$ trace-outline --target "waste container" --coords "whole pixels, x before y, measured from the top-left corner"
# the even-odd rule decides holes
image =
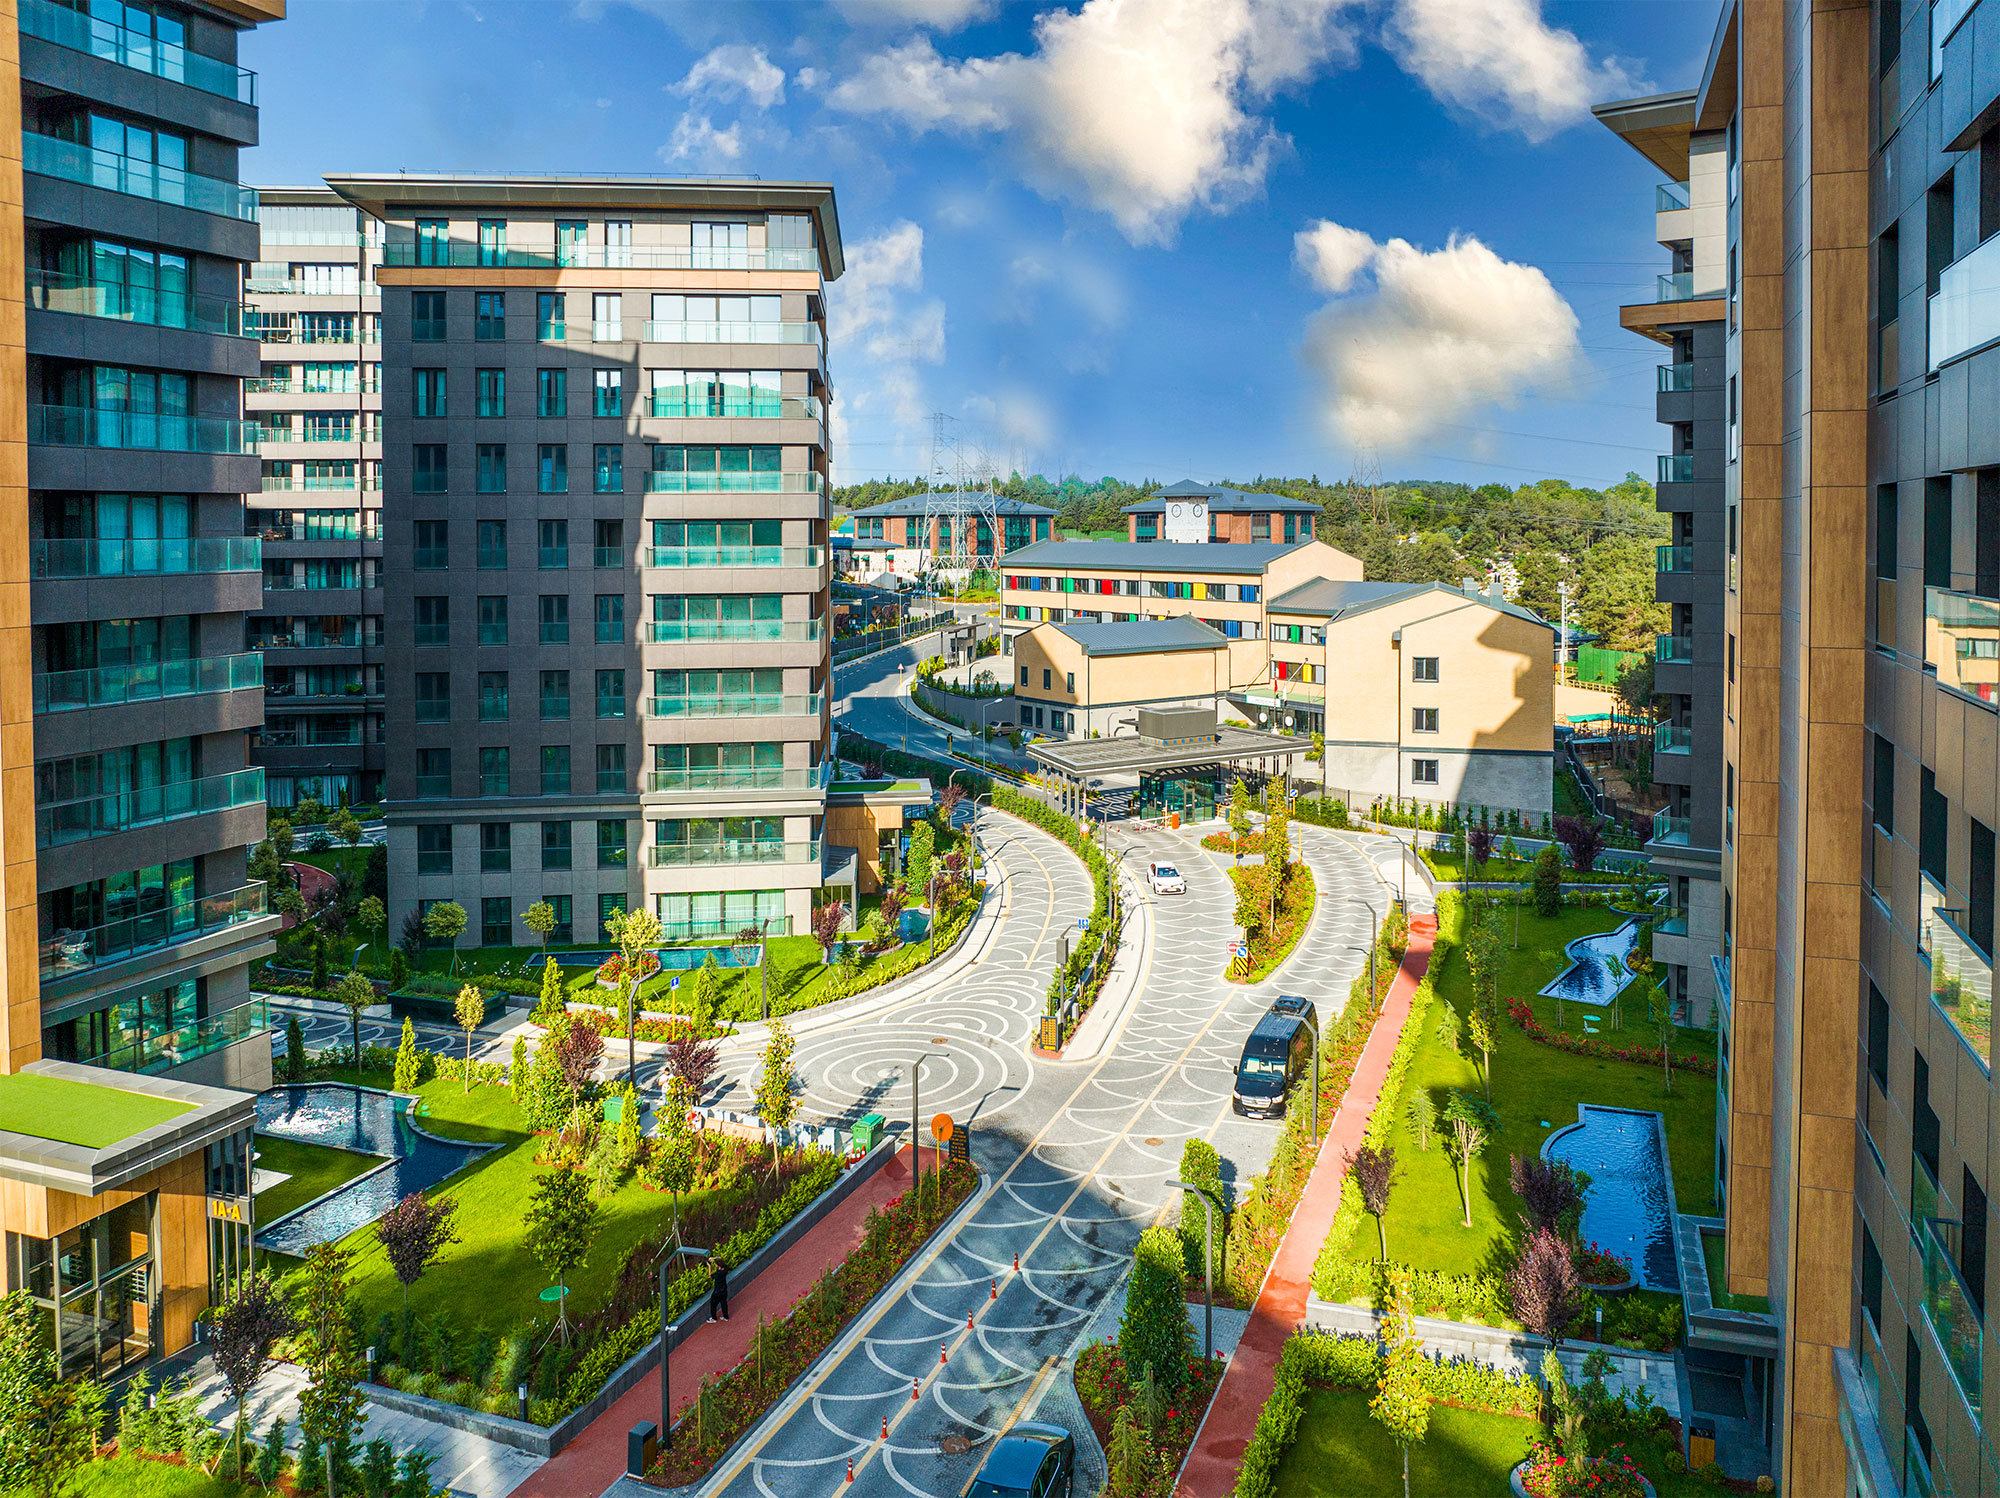
[[[1715,1461],[1715,1430],[1713,1425],[1708,1423],[1692,1423],[1689,1427],[1688,1464],[1691,1470],[1698,1470]]]
[[[628,1433],[627,1476],[643,1476],[658,1458],[658,1426],[652,1422],[644,1422],[631,1428]]]
[[[885,1125],[884,1116],[878,1113],[869,1113],[853,1124],[851,1137],[854,1148],[864,1153],[875,1148],[879,1141]]]

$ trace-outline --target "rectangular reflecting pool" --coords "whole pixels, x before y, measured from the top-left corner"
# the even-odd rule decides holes
[[[1564,1162],[1592,1177],[1579,1232],[1582,1241],[1631,1260],[1642,1288],[1679,1292],[1680,1285],[1673,1225],[1676,1211],[1663,1127],[1659,1113],[1579,1104],[1577,1123],[1553,1132],[1542,1144],[1543,1157]]]

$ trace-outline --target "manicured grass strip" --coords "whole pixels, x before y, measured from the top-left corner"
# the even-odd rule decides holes
[[[1725,1241],[1721,1235],[1702,1233],[1701,1238],[1712,1302],[1718,1309],[1769,1314],[1770,1307],[1768,1297],[1749,1294],[1733,1294],[1727,1290]]]
[[[384,1162],[381,1157],[348,1150],[260,1135],[255,1139],[256,1168],[285,1174],[289,1178],[260,1192],[255,1199],[256,1220],[262,1227]]]
[[[262,1494],[267,1491],[254,1484],[240,1485],[168,1462],[129,1457],[116,1457],[86,1467],[72,1488],[64,1490],[72,1498],[235,1498],[239,1495]],[[5,1498],[29,1498],[25,1490],[8,1490]]]
[[[1309,1394],[1296,1439],[1277,1467],[1275,1487],[1280,1498],[1399,1498],[1403,1491],[1402,1450],[1368,1411],[1369,1394],[1359,1391],[1316,1390]],[[1410,1491],[1419,1494],[1506,1494],[1510,1469],[1526,1457],[1537,1425],[1533,1420],[1433,1404],[1427,1437],[1410,1451]]]
[[[1531,859],[1506,859],[1496,856],[1476,865],[1451,853],[1424,850],[1420,855],[1439,879],[1453,882],[1469,878],[1477,882],[1522,883],[1531,879],[1535,867]],[[1576,884],[1617,884],[1633,882],[1652,882],[1653,877],[1643,865],[1635,869],[1600,859],[1591,873],[1580,872],[1566,862],[1561,865],[1562,882]]]
[[[106,1071],[104,1083],[89,1083],[32,1073],[0,1074],[0,1130],[93,1149],[103,1148],[193,1110],[194,1104],[122,1089],[116,1083],[117,1073]]]

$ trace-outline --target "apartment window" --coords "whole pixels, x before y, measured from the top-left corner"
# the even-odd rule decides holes
[[[1886,999],[1871,981],[1869,988],[1867,1062],[1869,1071],[1886,1095],[1889,1086],[1888,1075],[1890,1032],[1890,1012]]]
[[[544,570],[562,569],[568,567],[567,521],[559,519],[545,519],[538,522],[538,567]]]
[[[627,789],[626,748],[625,744],[599,744],[596,749],[596,789],[598,793],[621,793]]]
[[[487,419],[503,418],[506,414],[505,383],[506,371],[502,368],[481,368],[475,371],[476,383],[476,417]]]
[[[446,338],[446,309],[445,293],[439,291],[423,292],[412,293],[412,341],[417,342],[443,342]]]
[[[571,824],[566,821],[546,821],[541,824],[542,867],[546,870],[569,869],[572,865],[571,857],[572,845]]]
[[[558,221],[555,226],[556,234],[556,265],[561,266],[572,266],[581,263],[581,252],[587,244],[587,223],[580,221]]]
[[[1892,390],[1899,384],[1900,346],[1899,318],[1900,300],[1900,237],[1898,227],[1892,224],[1876,240],[1877,360],[1877,390]]]
[[[1026,688],[1029,684],[1029,668],[1025,666],[1020,668],[1020,680],[1019,685]]]
[[[481,292],[475,295],[475,339],[481,341],[503,341],[506,337],[505,306],[505,294]]]
[[[1438,733],[1438,707],[1420,707],[1412,708],[1412,733]]]
[[[1987,1246],[1987,1196],[1969,1164],[1962,1167],[1962,1184],[1959,1204],[1962,1224],[1958,1260],[1968,1295],[1983,1320],[1984,1311]]]
[[[623,413],[622,393],[623,377],[621,371],[614,369],[600,369],[593,372],[593,415],[597,417],[620,417]]]
[[[1878,1339],[1881,1332],[1883,1265],[1881,1257],[1867,1224],[1862,1222],[1862,1248],[1860,1278],[1862,1307],[1869,1317]]]
[[[506,264],[506,220],[480,220],[477,225],[478,243],[478,264],[483,267],[497,267]]]
[[[621,444],[594,444],[593,491],[600,494],[622,492],[624,487],[622,458],[623,448]]]
[[[483,671],[478,673],[478,715],[481,722],[505,722],[509,716],[508,672]]]
[[[481,443],[476,445],[476,489],[479,494],[499,494],[507,492],[507,449],[505,443]]]
[[[511,823],[480,823],[481,872],[507,872],[511,870]]]
[[[1875,824],[1885,833],[1894,833],[1894,744],[1882,735],[1872,735],[1872,801]]]
[[[1045,691],[1051,689],[1052,673],[1049,669],[1042,670],[1042,687]]]
[[[567,444],[539,444],[538,449],[538,492],[545,494],[562,494],[568,492],[567,462]]]
[[[416,444],[412,450],[412,492],[417,493],[445,493],[448,487],[447,448],[444,444]]]
[[[1933,476],[1925,478],[1923,524],[1923,571],[1925,587],[1948,588],[1952,587],[1952,528],[1953,516],[1952,481],[1949,476]]]
[[[541,341],[564,341],[566,336],[565,293],[538,293],[537,306],[537,338]]]
[[[570,695],[569,674],[568,670],[544,670],[539,673],[539,716],[544,721],[567,720],[570,716]]]
[[[1439,679],[1439,657],[1413,656],[1412,661],[1412,682],[1437,683]]]
[[[631,260],[632,226],[630,221],[607,220],[604,225],[605,243],[605,263],[608,268],[618,268],[629,267]]]
[[[544,745],[541,749],[540,775],[541,795],[569,795],[571,786],[571,753],[569,745]]]
[[[1968,878],[1968,934],[1990,961],[1994,953],[1995,839],[1994,831],[1976,819],[1969,819],[1970,851]]]
[[[615,940],[614,928],[626,912],[626,896],[622,893],[603,893],[598,896],[598,919],[601,936],[607,941]]]
[[[1933,297],[1939,293],[1942,272],[1952,263],[1955,225],[1955,173],[1948,172],[1929,189],[1926,195],[1926,294]]]
[[[483,570],[505,570],[507,566],[507,535],[506,522],[502,520],[484,520],[477,523],[477,567]]]
[[[622,520],[601,518],[594,521],[593,532],[593,564],[599,568],[622,568],[625,562]]]
[[[1074,673],[1066,672],[1066,692],[1073,695],[1075,691],[1074,678]]]
[[[545,418],[561,418],[567,416],[567,370],[562,368],[543,368],[538,370],[537,399],[537,416]]]
[[[483,595],[478,598],[478,643],[483,646],[505,646],[508,642],[508,599],[503,595]]]
[[[1927,766],[1919,766],[1919,867],[1941,888],[1945,885],[1948,849],[1948,799],[1937,790],[1935,773]]]
[[[596,595],[595,606],[595,639],[597,643],[622,643],[624,639],[624,612],[625,598],[623,594]]]
[[[510,946],[512,939],[512,924],[511,901],[505,897],[481,897],[481,939],[482,946]]]
[[[616,294],[594,294],[592,298],[592,331],[593,341],[602,342],[622,341],[622,297]]]
[[[449,598],[441,596],[416,596],[414,600],[413,644],[420,647],[449,645]]]
[[[565,944],[573,942],[574,938],[572,911],[572,899],[570,895],[545,892],[541,897],[544,902],[550,905],[555,916],[555,924],[550,937],[555,942]],[[565,844],[563,868],[568,868],[567,846]],[[548,863],[545,853],[543,867],[548,868],[557,867]]]
[[[452,828],[450,824],[419,824],[416,829],[417,839],[417,872],[421,875],[452,873]]]
[[[569,642],[569,600],[567,595],[542,595],[539,600],[540,644],[563,644]]]
[[[599,820],[597,824],[598,868],[624,868],[627,860],[627,824],[623,819],[615,820]]]
[[[626,715],[625,672],[622,668],[600,670],[596,671],[596,716],[600,719],[622,718]]]
[[[481,748],[480,753],[480,795],[485,796],[506,796],[508,792],[508,755],[505,748]]]
[[[446,672],[419,672],[414,674],[413,691],[415,718],[417,722],[445,722],[450,720],[450,674]]]
[[[1974,592],[1985,598],[2000,596],[2000,468],[1988,467],[1976,470],[1973,476],[1973,552]]]
[[[446,373],[445,369],[420,368],[413,371],[413,416],[420,418],[441,418],[446,416]]]
[[[1439,761],[1434,758],[1414,758],[1411,762],[1411,779],[1413,784],[1428,785],[1435,785],[1439,783]]]

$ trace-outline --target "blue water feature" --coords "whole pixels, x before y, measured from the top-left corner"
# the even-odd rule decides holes
[[[1583,1241],[1630,1259],[1643,1288],[1678,1292],[1680,1285],[1673,1227],[1675,1207],[1659,1114],[1580,1104],[1577,1123],[1551,1134],[1542,1147],[1543,1156],[1566,1163],[1592,1177],[1579,1232]]]
[[[317,1244],[338,1239],[381,1216],[403,1196],[439,1183],[491,1147],[437,1139],[412,1127],[407,1114],[411,1099],[337,1084],[314,1084],[274,1088],[257,1095],[258,1134],[386,1157],[387,1164],[349,1182],[335,1192],[275,1222],[257,1233],[257,1246],[298,1257]]]
[[[1609,1004],[1633,977],[1625,962],[1635,947],[1641,921],[1635,917],[1610,931],[1592,934],[1572,940],[1566,948],[1572,964],[1539,992],[1545,996],[1600,1006]]]
[[[735,946],[710,946],[693,948],[663,948],[654,950],[664,972],[686,972],[700,967],[713,955],[719,968],[752,968],[758,965],[758,951],[753,945],[744,956]],[[560,967],[596,967],[615,954],[609,950],[599,951],[559,951],[550,954]],[[539,967],[539,959],[532,957],[525,960],[533,967]]]

